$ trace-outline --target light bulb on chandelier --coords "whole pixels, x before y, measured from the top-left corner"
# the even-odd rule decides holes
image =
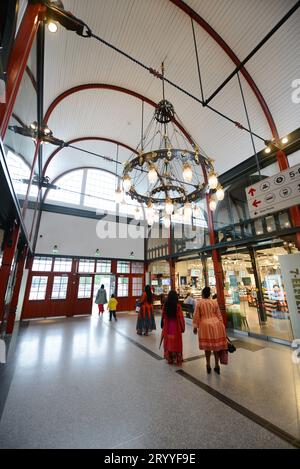
[[[172,215],[174,208],[174,206],[171,199],[167,197],[165,205],[165,210],[168,215]]]
[[[218,201],[222,201],[223,200],[225,195],[223,187],[219,184],[218,184],[216,192],[216,196]]]
[[[130,189],[132,184],[131,183],[131,179],[129,175],[125,175],[123,178],[123,187],[125,191],[125,192],[129,192]]]
[[[184,205],[184,219],[185,221],[189,221],[190,220],[192,215],[192,211],[191,204],[188,202],[187,201]]]
[[[200,207],[195,205],[193,208],[193,216],[196,218],[200,216]]]
[[[217,176],[214,172],[210,172],[208,176],[208,182],[210,189],[216,189],[218,185],[218,180]]]
[[[154,208],[152,202],[150,201],[147,206],[146,211],[147,219],[150,218],[152,218],[154,214]]]
[[[135,220],[140,220],[141,218],[141,211],[139,207],[136,207],[136,208],[134,212],[134,216]]]
[[[192,169],[189,163],[185,163],[183,169],[183,178],[185,182],[191,182],[193,177],[193,174]]]
[[[117,203],[121,203],[123,199],[123,191],[119,188],[118,187],[115,191],[115,202]]]
[[[157,172],[155,166],[153,165],[151,165],[149,169],[148,178],[150,184],[155,184],[158,178]]]
[[[209,207],[211,211],[214,211],[216,209],[217,203],[216,199],[213,197],[212,196],[209,203]]]
[[[163,221],[164,226],[166,229],[170,228],[171,224],[171,220],[170,216],[166,214],[165,216],[164,214]]]

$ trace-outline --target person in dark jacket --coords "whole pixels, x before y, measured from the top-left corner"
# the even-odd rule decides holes
[[[100,289],[98,290],[95,301],[95,304],[98,304],[99,315],[101,314],[103,315],[104,310],[104,306],[107,302],[107,294],[103,284],[102,284]]]

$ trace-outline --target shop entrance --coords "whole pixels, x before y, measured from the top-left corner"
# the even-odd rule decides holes
[[[95,304],[95,299],[98,291],[102,284],[103,284],[107,294],[108,301],[112,293],[115,293],[115,276],[110,274],[96,274],[94,277],[93,303],[92,315],[94,316],[98,316],[98,305]]]
[[[228,254],[222,256],[222,262],[225,284],[225,292],[226,310],[229,324],[235,329],[245,331],[254,334],[281,339],[292,342],[293,338],[285,292],[280,269],[279,256],[286,253],[282,247],[274,247],[247,252]]]

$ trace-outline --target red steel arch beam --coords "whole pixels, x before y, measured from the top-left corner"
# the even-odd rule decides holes
[[[168,0],[171,2],[187,14],[214,39],[217,43],[225,52],[235,64],[236,66],[240,65],[240,61],[241,62],[231,48],[217,32],[197,13],[189,6],[181,0]],[[267,120],[273,136],[275,140],[279,140],[279,136],[277,128],[273,118],[266,102],[262,94],[258,88],[252,77],[244,66],[241,70],[241,72],[251,88],[259,102]]]
[[[94,140],[101,141],[109,142],[123,147],[136,154],[138,154],[137,150],[133,148],[126,144],[116,140],[105,137],[91,136],[87,136],[85,137],[81,137],[73,139],[65,143],[72,145],[71,144],[82,141]],[[51,161],[59,152],[65,148],[68,148],[68,146],[64,147],[60,147],[55,150],[51,153],[47,159],[47,160],[43,169],[43,174],[41,175],[45,176],[46,171]]]
[[[156,107],[157,105],[155,102],[145,96],[138,93],[132,90],[121,87],[116,85],[109,84],[95,83],[90,84],[83,84],[69,89],[64,92],[57,97],[50,105],[44,117],[44,123],[47,124],[52,113],[57,105],[61,103],[64,99],[73,94],[81,91],[95,89],[103,89],[120,92],[126,94],[130,95],[145,102],[151,106]],[[179,128],[189,141],[192,145],[194,142],[191,136],[183,126],[175,119],[173,121],[175,125]]]
[[[168,0],[179,8],[189,16],[212,37],[230,58],[237,67],[241,62],[228,44],[224,40],[204,19],[182,0]],[[240,71],[241,72],[258,100],[269,125],[273,137],[278,145],[280,142],[278,131],[270,110],[262,94],[251,76],[244,66]],[[288,168],[289,164],[287,156],[282,150],[278,150],[276,155],[279,168],[281,171]],[[300,210],[298,206],[290,207],[290,214],[294,226],[300,226]],[[300,248],[300,233],[296,234],[298,248]]]
[[[138,93],[132,90],[115,85],[109,84],[95,83],[90,84],[84,84],[76,86],[65,91],[61,94],[51,103],[46,112],[44,118],[44,124],[48,124],[49,119],[51,115],[54,110],[64,99],[73,94],[81,91],[95,89],[104,89],[119,92],[130,95],[145,102],[153,107],[158,106],[155,102],[145,96]],[[195,144],[191,136],[185,128],[175,119],[173,119],[174,124],[178,127],[192,145]],[[204,164],[201,164],[204,180],[205,183],[207,183],[207,175],[206,170]]]

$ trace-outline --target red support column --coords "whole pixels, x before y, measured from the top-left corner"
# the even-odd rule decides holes
[[[14,326],[19,296],[22,279],[23,275],[24,267],[29,247],[25,246],[20,254],[17,265],[16,279],[14,287],[7,320],[6,333],[8,334],[12,334]]]
[[[224,285],[223,272],[222,265],[219,259],[218,252],[215,248],[212,251],[212,258],[214,269],[215,276],[216,280],[216,284],[217,296],[218,302],[223,319],[225,325],[226,327],[227,321],[224,291]],[[211,246],[214,246],[216,244],[215,239],[215,234],[212,213],[209,207],[209,194],[206,194],[207,211],[208,219],[208,226],[210,242]]]
[[[40,4],[28,4],[25,12],[16,38],[12,50],[7,69],[6,96],[6,103],[0,103],[0,136],[3,140],[5,135],[11,115],[28,59],[32,46],[35,37],[38,29],[40,17],[39,16],[46,8]]]
[[[5,320],[5,300],[7,288],[9,280],[11,273],[11,269],[15,253],[19,238],[20,233],[20,229],[19,225],[15,223],[8,233],[5,234],[3,255],[1,268],[0,269],[0,324],[0,329],[2,330],[3,323]]]
[[[176,277],[175,270],[175,263],[171,256],[172,256],[172,226],[171,224],[169,232],[168,245],[168,249],[169,261],[168,259],[169,264],[170,276],[171,290],[175,290],[176,289],[175,280],[175,275]]]

